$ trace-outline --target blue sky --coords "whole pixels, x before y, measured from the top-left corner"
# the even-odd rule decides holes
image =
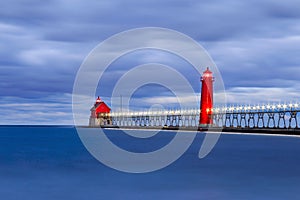
[[[222,75],[230,104],[243,103],[259,103],[267,101],[281,102],[297,101],[300,96],[300,83],[299,79],[300,69],[300,22],[299,1],[295,0],[278,1],[272,0],[213,0],[209,1],[189,0],[182,1],[174,0],[159,1],[131,0],[127,1],[117,0],[104,1],[60,0],[39,1],[33,0],[13,0],[1,2],[0,11],[0,113],[0,124],[73,124],[71,107],[72,89],[77,71],[84,59],[93,48],[102,41],[114,34],[130,29],[151,26],[169,28],[179,31],[191,37],[200,43],[208,52],[216,63]],[[137,97],[144,98],[150,98],[154,96],[149,87],[138,92]],[[159,57],[161,52],[152,53],[152,60],[164,62],[167,57]],[[134,56],[122,59],[125,66],[130,66],[134,61]],[[191,75],[191,82],[196,91],[200,88],[195,76]],[[109,100],[109,86],[102,94],[105,100]],[[162,89],[155,94],[162,98],[166,95],[166,91]],[[141,63],[149,61],[149,56],[139,56]]]

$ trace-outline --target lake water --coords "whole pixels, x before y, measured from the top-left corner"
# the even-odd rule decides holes
[[[132,174],[120,172],[105,166],[90,155],[81,142],[74,127],[33,127],[25,126],[21,127],[3,126],[0,129],[0,198],[4,200],[17,200],[22,199],[35,200],[62,199],[66,200],[122,199],[217,199],[227,200],[240,199],[246,200],[261,199],[265,200],[300,199],[300,138],[292,137],[245,135],[234,135],[222,134],[217,144],[211,153],[203,159],[198,159],[198,152],[205,134],[199,133],[191,146],[183,156],[171,165],[161,170],[144,174]],[[149,151],[159,148],[172,139],[176,132],[164,132],[157,134],[151,142],[142,142],[146,140],[131,141],[132,138],[124,134],[119,130],[107,130],[106,134],[115,142],[132,151]]]

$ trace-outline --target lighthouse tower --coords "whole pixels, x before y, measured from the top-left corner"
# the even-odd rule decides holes
[[[212,114],[213,102],[213,84],[214,78],[211,71],[210,71],[208,67],[207,67],[206,71],[204,71],[202,76],[201,79],[202,85],[201,94],[200,113],[200,118],[199,125],[201,126],[205,126],[205,127],[209,126],[213,124]]]

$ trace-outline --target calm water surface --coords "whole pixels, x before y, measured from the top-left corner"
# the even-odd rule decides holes
[[[211,153],[203,159],[198,159],[198,154],[204,135],[198,134],[189,150],[177,161],[164,169],[155,172],[144,174],[129,174],[116,171],[101,164],[89,154],[80,141],[75,128],[71,127],[9,127],[1,126],[0,131],[0,199],[7,200],[17,200],[22,199],[35,200],[62,199],[66,200],[123,199],[219,199],[226,200],[241,199],[245,200],[250,199],[276,200],[287,199],[300,199],[300,138],[294,137],[288,137],[245,135],[226,135],[222,134],[217,144]],[[123,148],[137,152],[152,151],[163,146],[169,142],[175,134],[174,132],[162,132],[148,140],[134,139],[124,134],[119,130],[109,130],[105,132],[111,140]]]

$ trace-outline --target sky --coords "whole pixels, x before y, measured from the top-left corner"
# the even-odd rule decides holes
[[[218,67],[223,79],[226,91],[228,104],[257,104],[265,102],[295,102],[299,100],[300,94],[300,83],[299,79],[300,69],[300,14],[299,10],[300,2],[296,0],[277,1],[273,0],[213,0],[209,1],[197,0],[154,0],[150,1],[142,0],[112,0],[108,1],[58,0],[39,1],[35,0],[13,0],[1,2],[0,13],[0,124],[73,124],[72,107],[72,92],[76,74],[85,58],[96,45],[113,35],[132,28],[153,27],[161,27],[175,30],[184,33],[198,42],[206,49]],[[176,66],[187,64],[177,58],[171,59],[172,55],[157,51],[142,51],[134,53],[115,62],[109,73],[108,82],[117,81],[118,73],[118,63],[128,70],[133,64],[140,64],[154,61]],[[148,105],[151,99],[161,103],[171,94],[164,88],[149,85],[137,90],[135,103],[140,106]],[[199,78],[190,71],[185,71],[196,92],[200,90]],[[111,86],[97,90],[105,101],[110,101]],[[94,100],[91,98],[91,107]]]

